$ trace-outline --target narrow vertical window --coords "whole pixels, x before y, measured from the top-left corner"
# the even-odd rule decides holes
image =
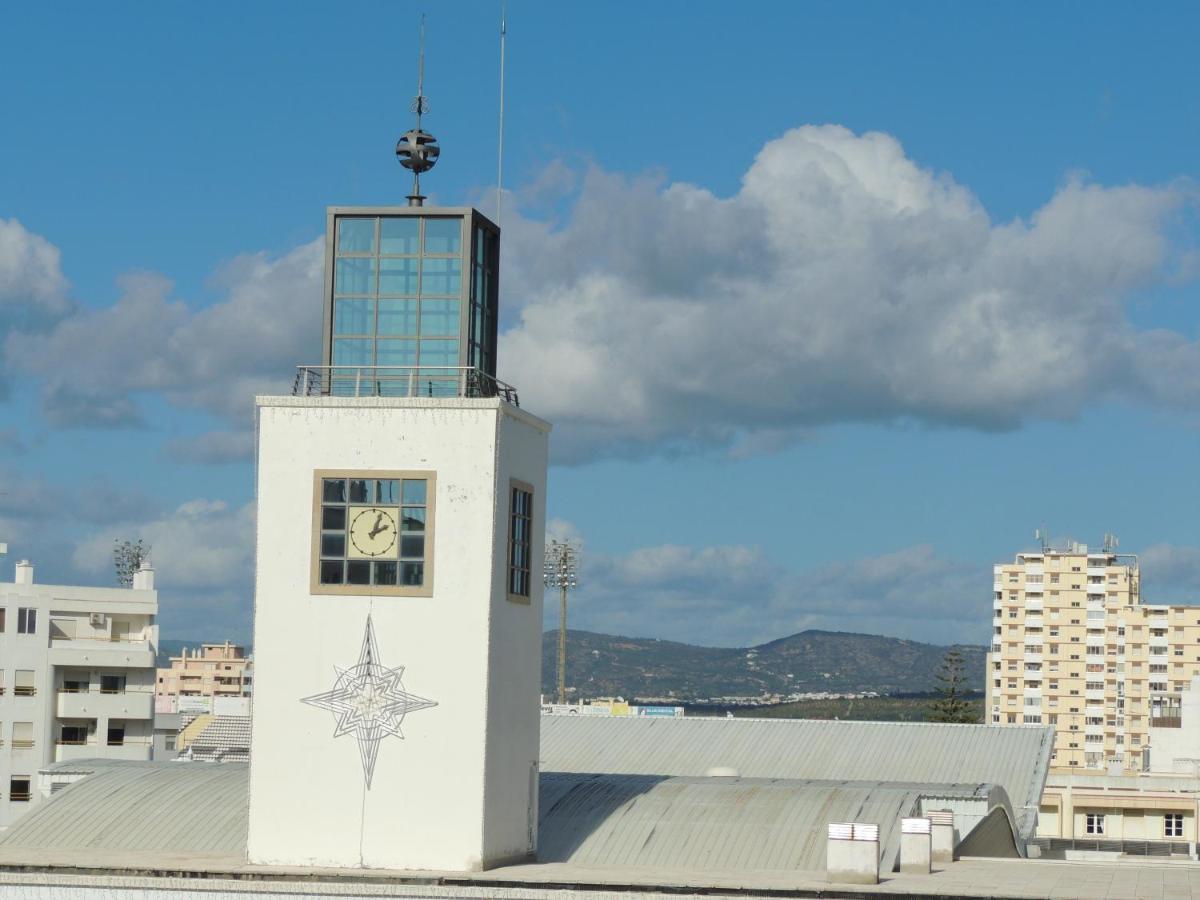
[[[531,548],[533,495],[531,486],[515,482],[510,489],[510,514],[508,560],[508,594],[510,599],[527,601],[530,595],[531,575]]]
[[[18,608],[18,633],[23,634],[32,634],[36,633],[36,614],[37,610],[34,608]]]

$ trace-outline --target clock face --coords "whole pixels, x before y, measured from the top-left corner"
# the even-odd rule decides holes
[[[350,508],[351,521],[349,531],[351,555],[360,558],[396,557],[397,527],[396,510],[371,506]]]

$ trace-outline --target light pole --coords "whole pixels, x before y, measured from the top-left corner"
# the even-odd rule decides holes
[[[566,664],[567,614],[568,591],[578,586],[578,548],[569,541],[551,540],[545,551],[544,574],[544,583],[546,587],[560,589],[560,615],[558,649],[557,701],[560,705],[566,702],[565,668]]]

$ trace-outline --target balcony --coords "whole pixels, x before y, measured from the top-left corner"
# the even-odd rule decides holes
[[[1152,716],[1150,719],[1150,726],[1153,728],[1181,728],[1182,721],[1180,716],[1164,716],[1156,717]]]
[[[48,658],[49,663],[56,666],[87,667],[150,668],[155,665],[155,653],[148,639],[121,639],[110,640],[81,639],[64,638],[51,640]]]
[[[60,691],[57,697],[56,714],[58,718],[69,719],[104,718],[139,720],[153,719],[154,710],[154,696],[152,691],[107,692],[98,690],[83,691]]]
[[[98,758],[124,760],[148,760],[151,756],[151,741],[146,738],[129,738],[119,745],[108,745],[104,740],[98,740],[93,737],[85,742],[58,742],[55,746],[55,761],[59,762]]]
[[[402,366],[299,366],[293,385],[293,396],[432,398],[499,398],[516,406],[520,406],[516,388],[472,367]]]

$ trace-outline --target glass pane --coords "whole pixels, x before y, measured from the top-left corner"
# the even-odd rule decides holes
[[[345,483],[344,479],[323,479],[323,501],[336,503],[345,502]]]
[[[399,505],[399,482],[393,478],[389,480],[379,480],[377,483],[377,495],[376,502],[382,505]]]
[[[401,539],[401,549],[400,554],[403,559],[422,559],[424,555],[424,545],[425,539],[423,534],[404,534]]]
[[[418,237],[419,219],[415,217],[383,217],[380,221],[380,254],[405,254],[414,255],[418,253]]]
[[[372,362],[372,350],[374,342],[370,339],[351,339],[341,338],[334,341],[333,361],[335,365],[358,366],[370,366]]]
[[[346,511],[344,507],[324,507],[322,514],[322,529],[335,530],[345,529],[346,521]]]
[[[461,219],[437,218],[425,219],[425,254],[436,254],[459,253],[461,246]]]
[[[421,586],[423,583],[423,563],[414,563],[406,562],[400,564],[400,578],[401,584],[408,586]]]
[[[379,300],[378,305],[378,335],[410,335],[415,336],[417,332],[417,311],[418,305],[416,300]]]
[[[427,503],[427,482],[423,479],[405,479],[403,482],[403,504],[424,505]],[[406,515],[409,510],[405,510]]]
[[[438,340],[421,340],[420,345],[420,365],[432,367],[452,367],[458,365],[458,341],[452,340],[436,339]]]
[[[374,253],[375,220],[371,218],[338,218],[338,253]]]
[[[423,507],[405,507],[402,512],[402,524],[401,526],[403,531],[424,531],[426,519],[425,510]]]
[[[382,339],[377,342],[377,364],[381,366],[416,366],[416,352],[417,342],[413,340],[391,339]]]
[[[345,532],[338,532],[336,533],[326,533],[321,535],[321,555],[327,557],[338,557],[340,558],[345,556]]]
[[[367,503],[371,502],[370,489],[373,486],[371,481],[364,479],[351,479],[349,482],[349,488],[350,502],[355,503]]]
[[[423,260],[421,289],[422,295],[458,295],[460,291],[460,280],[461,262],[458,258],[448,259],[427,259]]]
[[[346,584],[364,585],[370,583],[371,565],[370,561],[361,561],[355,560],[346,562]]]
[[[380,259],[379,295],[390,295],[416,296],[418,291],[418,277],[420,269],[420,260],[416,258]]]
[[[398,573],[397,568],[397,563],[393,562],[376,562],[373,564],[374,570],[374,583],[378,585],[395,585],[397,580]]]
[[[320,582],[323,584],[339,584],[343,583],[343,571],[344,563],[340,561],[331,561],[325,560],[320,563]]]
[[[338,298],[334,302],[334,334],[372,334],[374,329],[373,314],[374,300],[351,300]]]
[[[459,302],[455,300],[422,300],[421,307],[420,332],[422,336],[449,336],[454,337],[458,335],[459,313]]]
[[[335,270],[335,294],[375,294],[375,260],[371,258],[341,258],[336,261]]]
[[[480,227],[476,227],[474,234],[474,254],[475,262],[481,264],[484,262],[484,229]]]

